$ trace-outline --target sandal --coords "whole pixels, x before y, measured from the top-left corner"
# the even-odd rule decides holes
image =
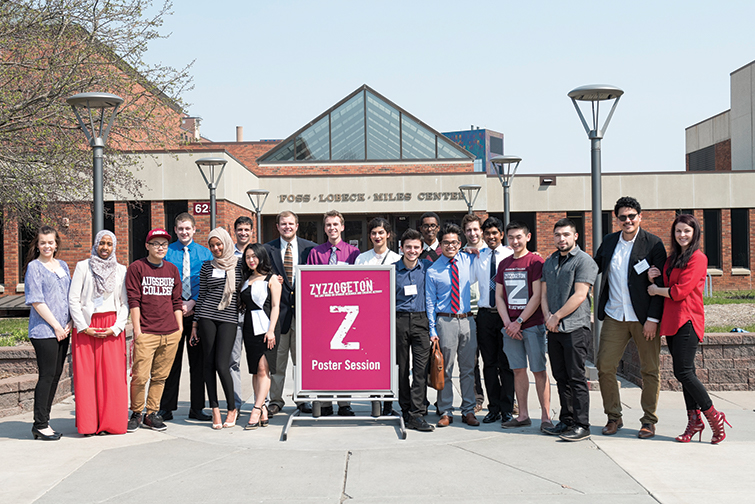
[[[269,424],[269,410],[267,405],[263,404],[262,408],[264,408],[268,417],[264,419],[260,418],[260,426],[263,427],[267,427]]]
[[[259,418],[257,422],[253,423],[251,421],[251,414],[250,416],[250,421],[244,428],[244,430],[253,430],[257,429],[260,425],[260,423]],[[253,406],[253,410],[256,409],[262,411],[261,408],[257,407],[258,406]]]
[[[234,409],[235,410],[232,410],[228,411],[226,420],[221,427],[226,428],[230,428],[235,427],[238,414],[238,410]],[[228,416],[230,416],[231,412],[231,411],[234,412],[234,418],[232,422],[227,421]]]

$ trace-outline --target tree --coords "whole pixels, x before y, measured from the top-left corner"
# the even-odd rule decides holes
[[[22,225],[35,225],[43,214],[45,219],[55,221],[60,215],[60,203],[92,199],[92,154],[65,99],[76,93],[93,91],[109,92],[125,98],[108,141],[105,160],[105,192],[119,199],[134,199],[140,197],[140,184],[130,171],[138,160],[119,152],[163,148],[179,144],[183,111],[180,95],[191,87],[190,64],[180,69],[165,65],[150,65],[143,60],[151,40],[165,37],[158,31],[172,6],[169,0],[155,8],[150,0],[0,0],[0,200],[5,217],[15,217]]]

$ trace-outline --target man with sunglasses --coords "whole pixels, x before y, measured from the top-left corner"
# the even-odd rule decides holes
[[[662,268],[666,260],[666,251],[661,239],[641,228],[641,206],[634,197],[622,197],[616,203],[614,211],[620,230],[605,237],[594,258],[602,275],[597,311],[597,317],[603,321],[596,365],[598,370],[601,395],[608,420],[602,431],[603,435],[613,435],[623,426],[621,402],[616,375],[617,368],[630,339],[635,342],[640,360],[642,383],[641,405],[644,414],[640,420],[641,427],[637,435],[643,440],[655,436],[656,412],[660,389],[660,340],[658,329],[663,307],[662,299],[648,295],[647,290],[649,283],[647,270],[653,267]]]

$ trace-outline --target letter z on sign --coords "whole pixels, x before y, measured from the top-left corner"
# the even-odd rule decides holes
[[[330,313],[346,313],[346,315],[330,342],[330,349],[335,350],[341,349],[358,350],[359,348],[359,342],[351,342],[345,343],[343,341],[346,337],[349,330],[353,324],[359,312],[359,306],[329,306]]]

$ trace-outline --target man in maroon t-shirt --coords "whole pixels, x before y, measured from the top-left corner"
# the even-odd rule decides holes
[[[528,227],[524,223],[512,221],[506,227],[508,245],[514,250],[514,254],[500,262],[496,277],[496,306],[504,324],[504,350],[514,375],[515,392],[519,408],[519,416],[501,424],[505,428],[523,427],[531,425],[527,404],[529,387],[529,380],[527,374],[527,362],[535,377],[536,389],[541,407],[541,430],[552,425],[550,418],[550,388],[546,365],[546,353],[544,320],[540,305],[541,277],[544,262],[543,258],[528,251],[527,245],[531,238]]]
[[[152,229],[147,236],[146,245],[148,256],[132,263],[128,268],[125,282],[133,327],[134,353],[130,391],[132,414],[127,427],[128,432],[134,432],[140,425],[160,431],[167,429],[158,412],[165,382],[170,372],[183,329],[182,294],[182,283],[177,267],[164,259],[171,237],[164,229]],[[147,413],[142,422],[142,414],[145,404],[145,389],[148,380],[150,384],[146,404]]]

